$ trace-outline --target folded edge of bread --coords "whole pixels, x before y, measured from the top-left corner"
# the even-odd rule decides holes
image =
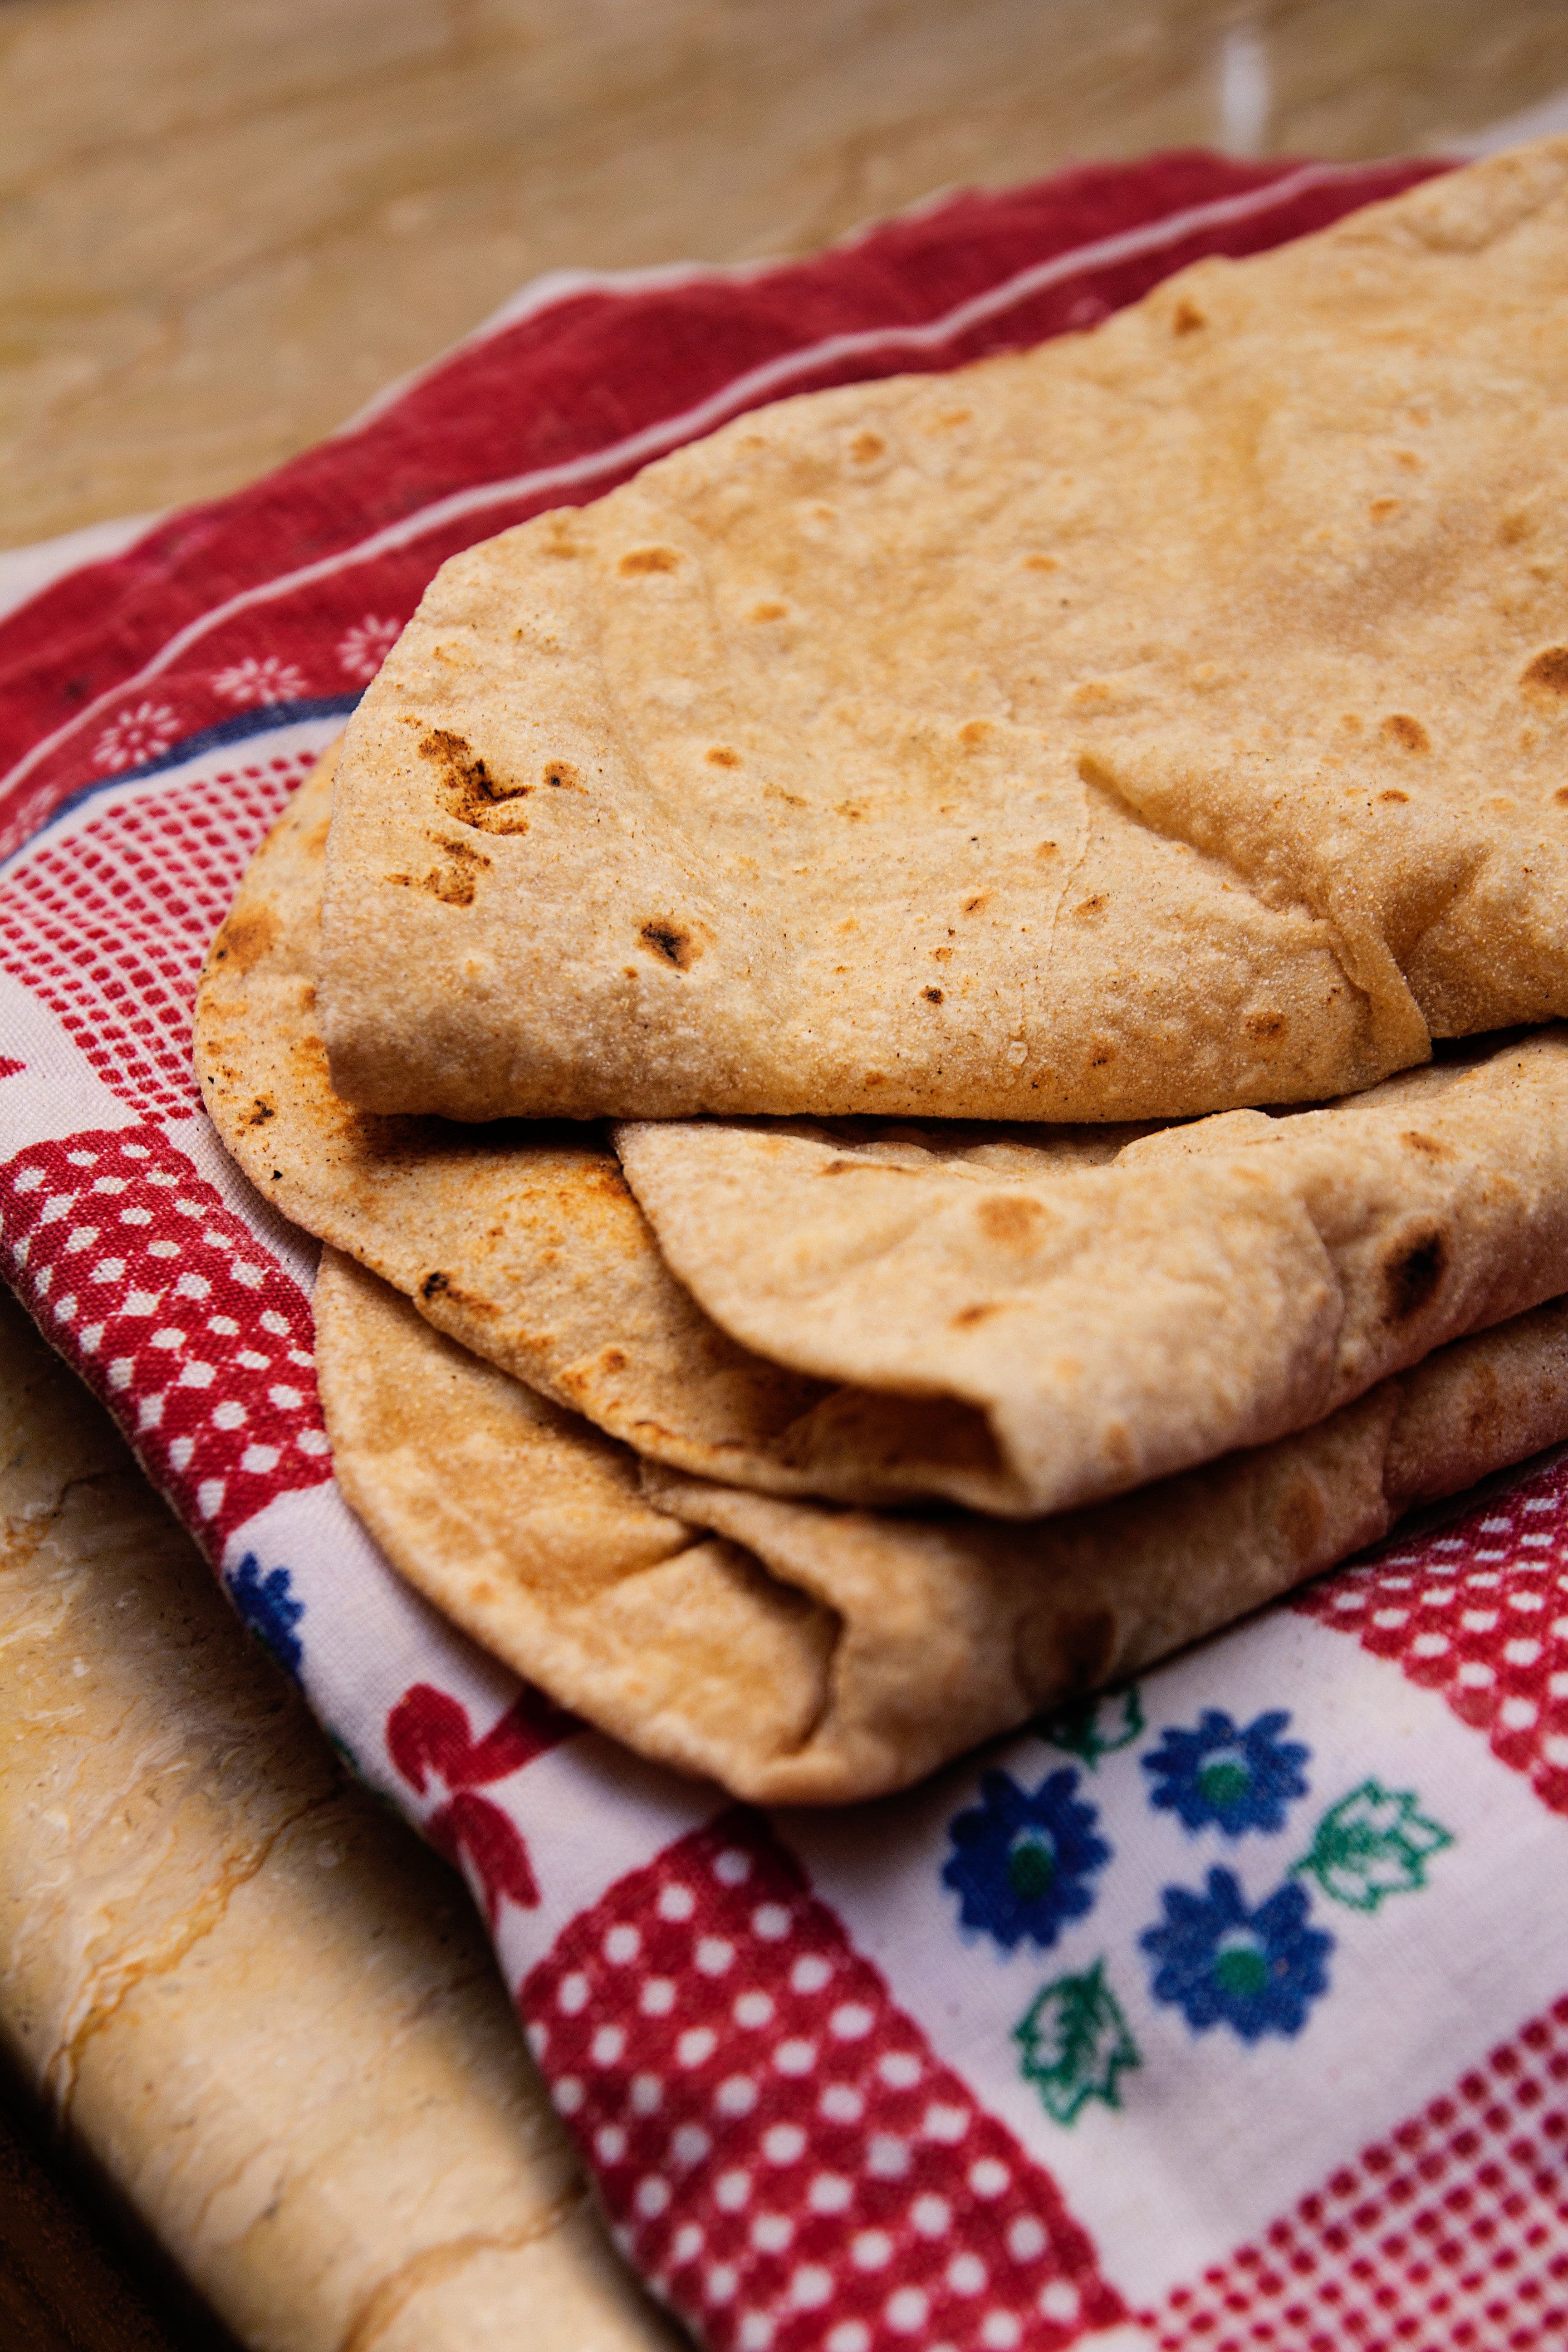
[[[486,1647],[564,1705],[652,1758],[767,1803],[834,1804],[900,1789],[971,1746],[1080,1694],[1136,1672],[1332,1566],[1385,1534],[1401,1515],[1568,1438],[1568,1300],[1558,1300],[1437,1351],[1309,1429],[1102,1505],[1019,1526],[957,1511],[879,1515],[747,1493],[655,1467],[430,1329],[405,1299],[330,1249],[316,1294],[319,1370],[337,1475],[347,1498],[403,1575]]]

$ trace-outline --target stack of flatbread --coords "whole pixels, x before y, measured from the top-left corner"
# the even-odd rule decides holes
[[[271,1202],[328,1244],[316,1299],[320,1376],[341,1486],[398,1570],[519,1673],[646,1753],[768,1801],[826,1802],[896,1789],[984,1737],[1143,1665],[1378,1538],[1398,1517],[1567,1435],[1568,722],[1568,142],[1549,142],[1453,175],[1258,259],[1199,263],[1093,332],[963,370],[808,395],[744,417],[586,509],[548,514],[447,562],[348,728],[259,853],[209,959],[197,1013],[197,1069],[225,1143]]]

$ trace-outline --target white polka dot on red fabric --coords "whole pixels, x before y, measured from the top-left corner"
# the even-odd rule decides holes
[[[931,2238],[938,2238],[947,2233],[951,2227],[952,2216],[951,2205],[945,2198],[932,2193],[927,2193],[914,2200],[910,2208],[911,2225],[922,2235]]]
[[[598,2165],[600,2189],[629,2255],[714,2352],[738,2352],[748,2318],[777,2330],[778,2352],[825,2352],[835,2328],[867,2326],[868,2352],[926,2351],[952,2336],[954,2352],[983,2352],[981,2321],[997,2311],[1038,2331],[1040,2290],[1065,2267],[1052,2227],[1064,2229],[1075,2282],[1093,2258],[1065,2221],[1041,2223],[1038,2252],[1003,2251],[1008,2227],[1061,2208],[1054,2187],[931,2053],[831,1915],[803,1891],[763,1826],[748,1816],[743,1832],[701,1830],[618,1885],[569,1928],[523,1986],[524,2014],[549,2014],[552,2037],[544,2063],[586,2086],[575,2124]],[[611,2065],[595,2064],[605,2032],[626,2020],[626,2046]],[[576,1976],[589,1988],[582,2013],[564,2019],[560,1989]],[[605,2127],[622,2135],[613,2163],[596,2152]],[[1096,2283],[1102,2321],[1119,2309]],[[745,1851],[745,1873],[720,1859]]]
[[[834,2010],[829,2019],[829,2031],[840,2040],[859,2040],[869,2032],[874,2022],[872,2012],[861,2003],[846,2003]]]
[[[1549,1808],[1568,1813],[1568,1750],[1552,1744],[1568,1736],[1568,1685],[1554,1690],[1552,1676],[1568,1665],[1568,1620],[1550,1621],[1545,1586],[1549,1561],[1541,1556],[1568,1538],[1568,1468],[1554,1465],[1535,1473],[1484,1518],[1472,1513],[1440,1537],[1425,1536],[1380,1559],[1304,1590],[1292,1605],[1401,1666],[1409,1677],[1443,1695],[1458,1717],[1487,1737],[1495,1754],[1528,1778]],[[1343,1606],[1356,1593],[1368,1604],[1357,1612]]]
[[[227,1268],[243,1226],[158,1129],[95,1137],[90,1150],[36,1145],[0,1171],[0,1224],[34,1309],[54,1294],[54,1317],[73,1360],[134,1437],[153,1475],[212,1548],[285,1486],[315,1483],[326,1467],[286,1469],[278,1412],[241,1357],[258,1300],[237,1311]],[[279,1269],[257,1269],[268,1311],[302,1341],[310,1337],[307,1303]],[[290,1434],[311,1432],[325,1449],[312,1391],[300,1384]],[[170,1229],[172,1192],[192,1193],[203,1233]],[[186,1314],[196,1307],[216,1311],[200,1315],[201,1345],[194,1347]],[[98,1214],[79,1214],[88,1187]]]
[[[1161,2352],[1224,2352],[1226,2347],[1364,2347],[1364,2352],[1404,2352],[1405,2347],[1467,2347],[1467,2352],[1554,2352],[1568,2337],[1568,2277],[1563,2258],[1565,2206],[1557,2160],[1562,2083],[1568,2078],[1568,2001],[1565,1997],[1381,2141],[1363,2149],[1247,2246],[1174,2289],[1161,2308],[1140,2315]],[[1070,2320],[1078,2306],[1041,2287],[1037,2307],[1058,2325]]]
[[[831,2272],[820,2265],[807,2263],[795,2272],[789,2282],[789,2299],[797,2308],[816,2310],[828,2303],[833,2294],[833,2277]]]

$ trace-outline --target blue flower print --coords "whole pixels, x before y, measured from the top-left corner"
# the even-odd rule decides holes
[[[1334,1938],[1307,1924],[1309,1896],[1300,1884],[1288,1882],[1249,1914],[1237,1881],[1229,1871],[1216,1866],[1209,1871],[1206,1896],[1173,1885],[1163,1890],[1164,1922],[1143,1932],[1139,1942],[1156,1962],[1152,1987],[1155,1999],[1180,2006],[1194,2033],[1224,2021],[1248,2044],[1271,2032],[1289,2037],[1300,2032],[1312,2001],[1328,1990],[1327,1961]]]
[[[1308,1782],[1302,1769],[1310,1753],[1306,1746],[1279,1738],[1290,1719],[1287,1711],[1268,1711],[1242,1729],[1223,1710],[1205,1709],[1197,1730],[1166,1729],[1159,1748],[1142,1759],[1143,1769],[1160,1780],[1150,1795],[1154,1808],[1175,1811],[1190,1832],[1214,1822],[1232,1839],[1251,1829],[1275,1832],[1283,1827],[1289,1801],[1307,1792]]]
[[[988,1771],[981,1780],[981,1805],[954,1818],[949,1831],[955,1849],[942,1871],[942,1883],[960,1895],[962,1924],[988,1935],[1010,1952],[1026,1937],[1042,1951],[1054,1944],[1063,1925],[1088,1913],[1095,1898],[1088,1879],[1110,1859],[1111,1848],[1096,1833],[1097,1810],[1075,1798],[1079,1774],[1069,1767],[1053,1773],[1031,1794],[1003,1771]]]
[[[291,1571],[279,1566],[263,1578],[257,1555],[248,1552],[226,1580],[228,1591],[240,1617],[289,1675],[298,1680],[303,1655],[302,1646],[294,1630],[306,1612],[304,1603],[291,1596]]]

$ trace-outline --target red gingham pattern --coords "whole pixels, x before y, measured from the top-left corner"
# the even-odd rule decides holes
[[[519,1995],[536,2057],[595,2170],[618,2240],[663,2299],[717,2352],[1049,2352],[1124,2315],[1054,2182],[942,2061],[763,1821],[738,1810],[677,1843],[573,1921]]]
[[[45,842],[0,887],[0,962],[58,1015],[98,1077],[143,1115],[184,1118],[200,1108],[191,1059],[191,1018],[201,962],[255,849],[314,760],[304,752],[272,756],[225,771],[212,780],[142,793],[89,817],[59,843]]]
[[[1160,2313],[1143,2315],[1162,2352],[1546,2352],[1568,2340],[1568,1999],[1561,2000],[1460,2080],[1455,2089],[1335,2172],[1321,2189],[1194,2286],[1175,2289]]]
[[[155,1482],[216,1554],[227,1536],[280,1492],[317,1484],[330,1474],[316,1384],[310,1309],[300,1292],[157,1126],[147,1124],[28,1147],[0,1169],[0,1229],[24,1301],[50,1339],[114,1413]]]
[[[1542,1801],[1555,1811],[1568,1813],[1568,1491],[1560,1470],[1552,1469],[1445,1529],[1308,1589],[1294,1605],[1323,1624],[1356,1635],[1371,1654],[1395,1662],[1411,1680],[1442,1694],[1460,1719],[1486,1735],[1498,1759],[1527,1776]]]

